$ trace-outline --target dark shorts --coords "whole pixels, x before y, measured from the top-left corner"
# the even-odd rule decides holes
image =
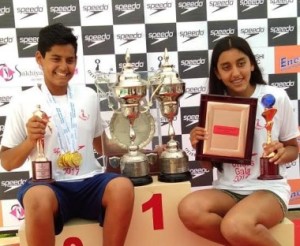
[[[282,209],[284,216],[286,216],[288,210],[286,205],[284,201],[275,193],[269,190],[262,190],[260,191],[265,191],[270,193],[276,198]],[[227,190],[222,189],[219,191],[221,191],[229,195],[237,202],[238,202],[248,196],[249,195],[243,195]]]
[[[23,199],[24,195],[28,189],[36,185],[45,185],[49,187],[53,190],[56,195],[58,202],[59,206],[59,210],[57,215],[55,218],[55,235],[61,233],[64,224],[70,219],[75,217],[92,220],[97,220],[102,227],[105,213],[105,207],[100,206],[104,191],[108,182],[115,178],[121,176],[114,173],[104,173],[93,176],[95,177],[85,179],[80,181],[66,182],[59,181],[52,183],[48,183],[36,182],[34,183],[29,180],[19,189],[18,195],[18,199],[23,207]]]

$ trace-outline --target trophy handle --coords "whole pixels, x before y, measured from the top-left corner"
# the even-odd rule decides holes
[[[111,96],[104,91],[101,87],[100,84],[106,84],[108,88],[109,92],[113,92],[110,81],[109,76],[111,73],[106,74],[104,73],[99,73],[95,76],[97,76],[95,83],[97,89],[97,93],[100,92],[105,96],[108,101],[108,107],[115,113],[122,113],[117,109],[119,108],[114,108],[114,105],[112,101],[113,96]]]

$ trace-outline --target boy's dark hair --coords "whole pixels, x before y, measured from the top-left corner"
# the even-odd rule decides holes
[[[254,67],[254,71],[251,72],[250,85],[263,84],[267,84],[263,79],[263,77],[254,55],[247,41],[240,37],[233,35],[229,35],[219,40],[213,49],[211,60],[209,80],[210,80],[209,85],[209,94],[215,94],[224,95],[226,88],[223,82],[217,78],[215,71],[217,70],[217,63],[220,55],[225,51],[227,51],[233,48],[238,50],[242,52],[249,57],[251,63]]]
[[[45,57],[46,52],[50,51],[53,46],[56,45],[63,45],[70,44],[74,47],[75,53],[76,56],[77,52],[77,39],[75,35],[73,33],[73,29],[66,27],[61,23],[54,23],[56,24],[49,25],[41,29],[39,33],[38,47],[38,51],[41,53],[42,57]]]

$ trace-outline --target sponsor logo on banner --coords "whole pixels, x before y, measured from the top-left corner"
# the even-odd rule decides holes
[[[0,34],[0,49],[1,59],[4,59],[15,57],[18,57],[17,43],[16,38],[16,32],[14,28],[2,28]],[[3,60],[1,60],[0,63],[4,63]]]
[[[17,230],[21,224],[21,223],[25,218],[25,214],[24,210],[20,204],[17,199],[11,199],[9,200],[2,200],[0,206],[1,212],[0,219],[1,221],[2,218],[2,224],[0,220],[0,223],[0,225],[6,229],[4,230]]]
[[[273,18],[292,17],[296,17],[297,15],[297,1],[299,6],[299,1],[295,0],[273,0],[268,2],[268,18]]]
[[[186,23],[188,22],[185,22],[181,23],[177,23],[177,35],[178,51],[182,51],[201,50],[207,50],[208,48],[207,31],[207,26],[206,22],[194,22]]]
[[[268,36],[269,37],[268,44],[269,46],[273,46],[290,45],[297,44],[297,18],[283,18],[279,19],[268,19],[268,27],[269,31]]]
[[[113,20],[114,24],[129,24],[144,23],[144,8],[143,1],[129,0],[113,0],[113,6],[112,4],[113,14]]]
[[[107,54],[115,53],[114,52],[114,36],[113,27],[111,26],[91,26],[89,27],[82,27],[83,50],[85,56],[86,55]]]
[[[268,25],[267,20],[263,19],[264,20],[258,19],[254,19],[250,22],[247,20],[239,20],[238,23],[238,35],[243,38],[247,40],[251,47],[266,47],[268,44]]]
[[[15,18],[15,26],[18,27],[23,28],[30,27],[28,28],[38,27],[42,27],[48,24],[47,15],[47,10],[46,1],[34,0],[33,0],[25,2],[26,1],[13,1],[14,12]]]
[[[289,179],[288,182],[291,188],[291,194],[289,202],[289,205],[294,206],[300,206],[300,180],[299,178],[297,179]]]
[[[10,68],[10,67],[5,64],[0,64],[0,78],[6,82],[8,82],[12,80],[14,76],[15,71]]]
[[[135,71],[141,71],[139,72],[146,71],[147,71],[147,58],[145,53],[143,54],[134,54],[130,55],[130,62],[132,65]],[[126,63],[125,60],[125,56],[123,55],[116,55],[116,63],[117,71],[121,71]],[[145,78],[142,79],[146,79],[148,78],[143,76],[143,75],[144,74],[140,73],[141,76]],[[144,75],[147,76],[147,74]]]
[[[0,173],[0,200],[7,199],[16,199],[18,190],[26,181],[29,177],[29,172],[3,172],[5,173]]]
[[[192,129],[198,125],[199,119],[199,107],[183,107],[185,108],[181,108],[181,120],[182,134],[189,134]]]
[[[275,47],[275,73],[299,73],[300,71],[300,47],[299,45],[296,45],[292,46],[279,46]]]
[[[238,19],[252,19],[263,18],[267,18],[267,0],[239,0],[238,3]]]
[[[114,38],[115,46],[115,53],[118,54],[125,54],[127,50],[128,50],[130,54],[135,53],[145,53],[146,51],[145,32],[145,28],[144,24],[133,24],[129,25],[114,25],[113,27],[115,40]]]
[[[180,1],[176,1],[176,12],[177,22],[181,22],[198,21],[206,21],[207,19],[206,5],[206,1],[204,0],[178,0]]]
[[[79,0],[52,0],[47,2],[48,4],[48,16],[49,24],[52,24],[58,22],[64,23],[64,25],[69,26],[80,26],[80,17]]]
[[[84,26],[98,26],[111,25],[113,24],[112,11],[112,4],[111,0],[104,0],[96,2],[93,0],[86,0],[80,4],[81,10],[81,25]]]
[[[26,28],[21,29],[17,28],[16,30],[17,36],[17,41],[18,47],[19,57],[35,57],[35,55],[37,48],[39,36],[39,32],[40,28]]]
[[[14,16],[14,14],[12,0],[4,0],[0,1],[0,28],[11,28],[15,27]]]
[[[146,27],[147,49],[148,52],[163,52],[166,47],[169,51],[176,51],[177,49],[176,32],[176,26],[175,22],[170,24],[147,24]]]
[[[4,116],[0,116],[0,144],[1,142],[5,127],[5,123],[6,117]],[[1,111],[1,107],[0,109]]]
[[[179,64],[179,75],[180,73],[181,78],[199,78],[208,77],[208,51],[187,51],[185,52],[178,52]]]
[[[229,35],[237,35],[237,21],[221,21],[223,22],[217,21],[209,21],[208,24],[208,35],[209,45],[209,49],[213,49],[214,46],[217,41]]]
[[[207,20],[228,20],[237,19],[237,14],[236,7],[237,9],[236,2],[238,1],[230,0],[208,0],[207,3]]]
[[[41,83],[43,82],[44,78],[43,72],[42,71],[38,66],[36,63],[35,58],[31,57],[33,58],[22,59],[19,64],[15,65],[15,75],[22,80],[22,86],[26,86],[27,85],[29,86],[34,84],[38,82]],[[34,65],[34,66],[32,65],[33,63]]]
[[[148,0],[145,4],[145,22],[148,23],[171,23],[176,22],[176,5],[174,0],[173,1],[167,0],[164,1],[160,0]]]
[[[213,177],[213,172],[205,168],[201,168],[198,161],[189,161],[189,169],[192,176],[191,182],[192,186],[193,187],[204,186],[208,186],[212,185]],[[185,151],[187,151],[186,148]]]
[[[291,100],[296,100],[298,99],[297,90],[298,90],[297,85],[297,75],[296,73],[293,73],[289,74],[270,74],[269,77],[269,84],[280,88],[285,89]]]

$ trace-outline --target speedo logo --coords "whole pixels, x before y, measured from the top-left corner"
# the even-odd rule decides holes
[[[273,37],[273,39],[275,39],[281,36],[289,34],[289,33],[294,31],[295,27],[292,25],[288,25],[288,26],[272,27],[270,28],[270,32],[276,34],[278,34]]]
[[[184,67],[186,68],[182,71],[184,72],[188,71],[200,66],[201,65],[202,65],[206,63],[206,59],[202,58],[198,58],[200,59],[185,60],[181,60],[181,62],[180,63],[182,67]]]
[[[283,70],[291,68],[298,66],[300,66],[300,58],[299,56],[297,57],[290,58],[284,57],[283,56],[280,60],[280,69]]]
[[[31,47],[37,46],[38,42],[38,39],[40,38],[36,37],[21,37],[19,40],[19,41],[22,45],[23,43],[25,47],[22,49],[25,50],[29,48],[33,48]]]
[[[277,5],[273,10],[275,10],[279,8],[283,7],[289,4],[294,2],[294,0],[271,0],[270,3],[270,4]]]
[[[245,12],[257,7],[260,5],[263,5],[265,1],[263,0],[241,0],[240,2],[240,6],[245,7],[247,7],[241,12]]]
[[[265,57],[264,54],[255,54],[255,58],[256,60],[258,65],[262,64],[261,63],[261,59],[262,61]]]
[[[0,47],[11,43],[13,42],[13,37],[3,37],[5,38],[0,38]]]
[[[130,13],[140,9],[142,4],[134,2],[136,3],[130,4],[119,4],[115,5],[115,10],[119,12],[123,12],[117,16],[120,17],[124,15],[126,15]]]
[[[187,99],[195,95],[200,94],[206,92],[206,87],[204,86],[201,86],[197,87],[189,87],[185,89],[185,95],[186,95],[185,99]]]
[[[197,10],[195,9],[203,7],[204,4],[203,1],[197,0],[199,1],[191,1],[179,2],[178,4],[178,8],[183,10],[183,12],[181,12],[181,15],[183,15],[192,11]]]
[[[160,118],[161,126],[165,126],[165,125],[169,124],[169,119],[166,118],[166,117],[162,117]],[[177,121],[177,116],[174,116],[173,120],[174,122]]]
[[[142,61],[138,61],[136,62],[131,62],[131,64],[134,68],[135,69],[143,68],[144,66],[144,62]],[[118,65],[119,69],[121,69],[127,64],[125,63],[119,63]]]
[[[5,180],[1,181],[1,186],[5,188],[6,188],[4,192],[5,192],[5,193],[18,188],[26,182],[26,179],[24,179],[20,178],[22,179],[12,180]]]
[[[243,35],[248,36],[244,38],[247,39],[257,35],[264,32],[265,30],[265,28],[261,27],[258,27],[254,28],[242,28],[240,31]]]
[[[143,34],[138,32],[130,34],[117,34],[117,39],[121,41],[123,41],[125,42],[121,44],[121,46],[134,41],[138,39],[142,38]]]
[[[92,16],[103,12],[108,10],[109,6],[110,5],[104,4],[100,4],[102,5],[87,5],[83,6],[83,12],[87,12],[91,13],[91,14],[87,16],[87,18]]]
[[[211,7],[218,8],[214,11],[212,12],[216,12],[223,9],[228,7],[234,4],[234,1],[232,0],[217,0],[215,1],[211,1],[209,2],[209,6]]]
[[[204,31],[203,30],[200,30],[196,31],[180,31],[179,36],[186,39],[185,40],[183,43],[185,43],[192,40],[196,38],[204,35]]]
[[[220,39],[224,37],[229,35],[233,35],[235,32],[236,31],[232,28],[228,28],[226,29],[211,30],[210,32],[210,35],[216,37],[218,37],[212,41],[215,42]]]
[[[3,135],[3,134],[5,127],[4,125],[0,125],[0,137],[4,136]]]
[[[50,7],[50,13],[57,14],[53,19],[56,19],[61,17],[72,13],[72,12],[76,12],[77,8],[75,5],[70,5],[68,6],[54,6]]]
[[[3,106],[7,105],[7,103],[8,105],[10,101],[12,97],[12,96],[0,96],[0,107]],[[1,132],[1,128],[0,130]]]
[[[275,82],[269,83],[273,86],[275,86],[280,88],[287,89],[294,86],[295,85],[295,81],[289,80],[290,81]]]
[[[164,3],[150,3],[146,5],[147,6],[145,7],[151,11],[155,11],[150,14],[151,15],[153,15],[165,10],[169,9],[167,8],[172,8],[172,2],[168,2],[168,1]]]
[[[190,169],[190,172],[192,176],[192,179],[194,179],[206,174],[207,173],[209,173],[209,170],[205,168],[196,168],[194,169]]]
[[[11,8],[9,7],[3,6],[5,7],[0,8],[0,16],[2,16],[6,14],[9,14],[11,12]]]
[[[168,31],[164,32],[156,32],[148,33],[148,38],[154,40],[151,44],[152,45],[159,43],[168,39],[174,37],[174,32],[172,31]]]
[[[199,115],[184,115],[183,120],[184,121],[188,122],[189,124],[186,125],[186,127],[189,127],[197,123],[198,123],[199,119]]]
[[[102,43],[111,39],[111,35],[106,33],[104,33],[100,35],[86,35],[84,36],[84,40],[89,43],[88,48],[89,48]]]
[[[20,19],[24,19],[39,13],[43,12],[43,7],[37,6],[35,7],[27,7],[17,8],[17,13],[24,15],[26,16]]]

